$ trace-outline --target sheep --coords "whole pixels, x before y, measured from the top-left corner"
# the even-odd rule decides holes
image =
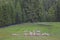
[[[46,33],[42,33],[42,36],[49,36],[51,34]]]
[[[30,32],[29,35],[32,36],[33,36],[33,32]]]
[[[36,31],[36,36],[40,36],[41,35],[40,31]]]

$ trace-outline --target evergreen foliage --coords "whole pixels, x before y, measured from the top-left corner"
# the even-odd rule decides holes
[[[60,0],[0,0],[0,26],[4,26],[16,24],[28,22],[55,22],[60,21]]]

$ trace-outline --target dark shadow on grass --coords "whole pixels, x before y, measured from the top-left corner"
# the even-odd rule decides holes
[[[17,23],[13,24],[9,24],[1,26],[0,27],[1,28],[3,28],[8,27],[14,25],[21,24],[23,23]]]

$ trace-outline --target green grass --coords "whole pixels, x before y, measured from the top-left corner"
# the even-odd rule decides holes
[[[50,24],[52,26],[48,26],[43,24],[43,25],[36,23],[29,23],[19,24],[11,26],[6,27],[4,28],[0,28],[0,40],[60,40],[60,23],[58,22],[39,22],[42,23]],[[24,30],[28,31],[32,31],[39,30],[41,31],[41,33],[47,32],[51,34],[53,35],[51,36],[32,36],[34,37],[26,36],[27,37],[23,36]],[[19,34],[21,35],[14,36],[10,35],[14,33]]]

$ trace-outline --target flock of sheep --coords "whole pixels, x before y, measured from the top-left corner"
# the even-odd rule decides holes
[[[22,35],[27,36],[50,36],[50,34],[48,33],[41,33],[40,31],[30,32],[32,31],[28,32],[30,31],[24,31],[24,34]],[[18,35],[20,34],[11,34],[14,36]]]
[[[30,32],[24,31],[24,35],[27,36],[50,36],[50,34],[48,33],[41,33],[40,31]]]

